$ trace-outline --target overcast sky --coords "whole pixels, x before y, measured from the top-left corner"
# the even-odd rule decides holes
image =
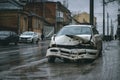
[[[87,12],[89,13],[89,1],[91,0],[68,0],[68,9],[72,12],[76,13]],[[104,25],[102,24],[103,20],[103,13],[102,0],[94,0],[94,14],[96,18],[97,16],[97,22],[99,26],[100,26]],[[107,15],[107,11],[108,12],[110,17],[110,21],[112,18],[113,22],[113,23],[115,27],[114,29],[116,29],[117,23],[118,22],[114,22],[117,20],[118,9],[118,5],[114,2],[112,3],[108,3],[110,4],[106,5],[106,11],[105,9]],[[63,3],[63,0],[53,0],[56,1],[61,1],[59,2]],[[98,28],[102,30],[102,28],[99,28],[98,26]]]
[[[77,12],[77,11],[81,12],[86,11],[84,12],[89,12],[89,1],[91,0],[68,0],[68,7],[71,12]],[[95,9],[96,7],[100,7],[101,4],[102,6],[102,4],[101,0],[94,0]],[[59,2],[63,3],[63,0],[53,0],[56,1],[61,1]]]

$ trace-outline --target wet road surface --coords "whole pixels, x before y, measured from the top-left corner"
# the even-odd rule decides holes
[[[49,43],[46,41],[47,42],[43,41],[45,42],[41,42],[38,44],[29,44],[23,43],[17,45],[17,46],[10,44],[12,45],[5,46],[1,46],[0,44],[0,71],[7,70],[10,68],[14,67],[15,66],[23,65],[27,63],[36,61],[41,59],[44,58],[46,52],[46,48],[49,46],[45,44]]]
[[[10,70],[0,72],[0,79],[3,80],[120,80],[120,48],[120,42],[118,41],[112,41],[110,42],[104,42],[103,51],[103,56],[94,61],[95,62],[90,63],[86,63],[82,62],[78,64],[79,63],[65,63],[59,60],[58,60],[54,63],[51,64],[47,62],[47,59],[45,58],[41,60],[32,62],[19,66],[9,69]]]

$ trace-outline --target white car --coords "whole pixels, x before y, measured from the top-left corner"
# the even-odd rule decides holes
[[[93,60],[94,60],[99,56],[102,54],[102,39],[95,27],[91,25],[69,25],[65,26],[55,35],[51,38],[51,41],[48,49],[47,50],[46,57],[48,57],[48,62],[54,62],[56,58],[59,58],[64,60],[65,61],[78,61],[82,59]]]
[[[23,32],[19,37],[19,42],[27,42],[34,43],[38,43],[39,39],[39,37],[38,33],[30,31],[25,31],[27,32]]]

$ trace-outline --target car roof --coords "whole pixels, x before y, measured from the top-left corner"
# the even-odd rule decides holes
[[[0,31],[0,33],[16,33],[14,31],[10,31],[4,30],[5,31]]]
[[[73,26],[84,27],[89,27],[93,28],[95,26],[91,25],[67,25],[63,27],[73,27],[71,26],[75,27]]]
[[[22,32],[25,33],[36,33],[32,31],[24,31],[26,32]]]

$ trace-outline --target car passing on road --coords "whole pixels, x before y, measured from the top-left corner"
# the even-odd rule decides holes
[[[14,43],[16,46],[19,40],[19,37],[15,32],[11,31],[0,31],[0,44],[7,45],[10,43]]]
[[[34,43],[38,43],[40,39],[39,36],[39,34],[35,32],[31,31],[25,31],[27,32],[23,32],[19,37],[19,42],[25,42]]]
[[[48,57],[48,62],[54,62],[56,58],[59,58],[64,60],[65,61],[77,61],[83,59],[95,60],[97,57],[101,55],[102,51],[102,39],[95,27],[92,25],[69,25],[65,26],[55,35],[51,38],[51,41],[48,49],[47,50],[46,57]]]

